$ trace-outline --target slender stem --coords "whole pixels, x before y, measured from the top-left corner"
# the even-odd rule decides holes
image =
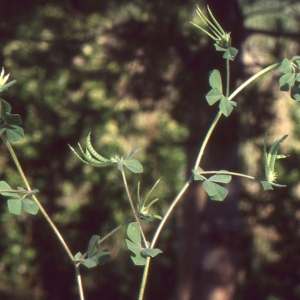
[[[210,137],[213,131],[222,115],[222,113],[220,110],[217,114],[210,127],[206,134],[206,135],[202,144],[197,158],[193,169],[195,172],[200,163],[206,147]]]
[[[146,263],[144,267],[144,269],[140,291],[138,300],[143,300],[143,298],[144,294],[147,281],[147,279],[149,272],[149,267],[151,258],[149,257],[147,257]]]
[[[255,180],[259,180],[259,179],[252,176],[247,175],[240,173],[225,171],[203,171],[199,172],[197,171],[194,173],[200,174],[198,175],[209,174],[216,174],[231,175],[235,176],[242,177],[249,179]]]
[[[173,210],[176,205],[179,201],[193,180],[193,175],[190,176],[190,177],[179,192],[176,197],[173,201],[168,209],[168,210],[163,218],[160,223],[155,233],[151,243],[150,248],[154,248],[155,244],[160,233],[169,216]]]
[[[230,95],[228,99],[231,100],[248,85],[259,77],[272,70],[280,66],[281,63],[276,63],[269,66],[257,73],[252,76],[247,80],[240,86]],[[290,60],[293,61],[295,60]]]
[[[20,175],[25,185],[28,190],[32,190],[31,189],[24,173],[19,162],[15,153],[11,145],[5,136],[2,133],[1,137],[3,141],[7,147],[10,153],[13,160],[14,161]]]
[[[228,99],[230,87],[230,63],[229,59],[226,59],[226,94],[225,94]]]
[[[107,234],[101,239],[99,240],[99,244],[105,240],[117,231],[127,224],[131,222],[136,218],[133,217],[124,222],[114,229]]]
[[[50,217],[44,209],[42,205],[40,203],[36,196],[33,195],[32,197],[39,207],[40,210],[43,215],[49,224],[59,240],[70,258],[73,262],[75,260],[73,255],[70,250],[64,239],[60,233],[56,226],[53,222]]]
[[[123,168],[122,171],[122,176],[124,184],[127,194],[131,207],[132,210],[134,214],[134,216],[136,220],[139,225],[141,234],[146,248],[148,248],[147,242],[142,228],[141,222],[139,218],[136,210],[131,197],[127,182],[126,177],[124,170]]]
[[[75,265],[76,274],[77,282],[79,290],[79,295],[81,300],[84,300],[84,295],[83,290],[82,281],[80,273],[79,266]]]
[[[173,210],[176,205],[179,201],[184,193],[186,191],[190,184],[193,180],[193,176],[191,176],[182,188],[173,201],[165,215],[161,221],[154,235],[151,243],[150,248],[154,248],[156,242],[159,235],[169,216]],[[144,293],[147,281],[148,274],[149,270],[150,261],[150,257],[148,257],[144,268],[143,276],[138,300],[142,300],[143,298]]]
[[[74,257],[71,252],[65,241],[55,225],[52,221],[48,214],[46,212],[41,204],[35,195],[32,195],[33,200],[37,203],[41,212],[51,227],[61,243],[71,260],[74,261]],[[11,145],[7,139],[4,135],[0,135],[3,141],[7,147],[14,161],[20,175],[26,187],[30,192],[32,190],[31,189],[26,177],[23,171],[16,155]]]

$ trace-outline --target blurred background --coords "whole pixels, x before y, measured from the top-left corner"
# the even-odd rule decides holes
[[[163,214],[189,175],[202,140],[217,111],[217,107],[209,107],[204,97],[209,90],[208,72],[217,67],[224,75],[225,63],[220,52],[216,53],[212,41],[188,21],[202,24],[195,12],[196,4],[205,10],[207,3],[226,32],[231,32],[232,46],[240,50],[231,69],[231,91],[256,72],[268,65],[299,54],[300,30],[300,2],[291,0],[253,0],[169,1],[149,0],[121,1],[65,0],[0,0],[0,60],[5,69],[18,82],[1,96],[12,105],[12,113],[21,114],[26,138],[13,145],[32,187],[40,191],[38,197],[66,240],[73,254],[86,251],[90,237],[95,234],[103,236],[131,216],[120,174],[115,168],[94,168],[82,164],[69,149],[68,144],[76,148],[78,142],[85,146],[85,138],[91,130],[93,146],[104,156],[127,155],[135,146],[143,149],[135,156],[142,162],[145,172],[138,175],[128,175],[132,195],[136,194],[137,182],[141,181],[141,193],[144,197],[158,178],[163,177],[152,196],[160,198],[152,213]],[[300,299],[300,208],[299,137],[300,105],[279,90],[278,80],[280,73],[276,71],[261,78],[236,97],[238,106],[228,118],[223,117],[212,137],[201,166],[206,170],[224,169],[263,177],[264,171],[262,153],[265,131],[272,142],[288,133],[289,137],[280,149],[291,157],[277,163],[278,181],[289,187],[265,193],[258,182],[236,179],[229,185],[229,194],[223,203],[208,200],[199,183],[193,184],[167,224],[156,246],[165,252],[152,261],[145,299],[214,300],[287,300]],[[1,197],[0,214],[0,299],[30,299],[41,300],[78,299],[74,268],[57,239],[40,213],[36,216],[24,214],[17,216],[9,214],[5,198]],[[86,299],[121,300],[137,299],[143,269],[133,265],[125,243],[126,227],[102,244],[111,251],[112,258],[107,264],[91,269],[81,268]],[[14,187],[23,185],[6,148],[0,144],[0,178]],[[150,240],[158,220],[145,227]]]

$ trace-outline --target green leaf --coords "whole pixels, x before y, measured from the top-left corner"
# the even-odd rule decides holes
[[[141,235],[139,225],[137,222],[133,222],[129,224],[127,230],[127,234],[128,238],[130,238],[132,242],[138,245],[139,247],[141,244]]]
[[[291,63],[287,58],[284,58],[282,62],[281,63],[281,64],[278,69],[280,71],[283,73],[291,73],[293,70]]]
[[[291,89],[291,98],[299,102],[300,100],[300,88],[296,86],[292,86]]]
[[[88,252],[88,257],[90,258],[96,254],[99,250],[99,246],[100,236],[96,235],[93,235],[90,240],[89,242],[88,249],[87,254]]]
[[[8,125],[7,130],[6,128],[6,132],[8,139],[12,142],[16,142],[20,140],[24,137],[24,132],[22,128],[18,126],[14,125]]]
[[[141,150],[141,148],[134,148],[130,153],[125,159],[126,160],[127,160],[133,157],[137,152]]]
[[[225,188],[213,182],[207,181],[206,180],[203,184],[203,186],[209,196],[211,200],[215,200],[220,201],[224,200],[228,193],[228,190]]]
[[[143,172],[143,168],[141,164],[138,160],[134,159],[128,159],[130,160],[126,160],[125,159],[124,164],[128,169],[134,173],[141,173]]]
[[[83,261],[82,264],[89,268],[90,268],[94,267],[98,265],[102,265],[107,262],[110,258],[111,256],[109,250],[105,249],[104,251],[98,252],[91,257],[88,258]]]
[[[131,258],[135,265],[145,265],[146,261],[146,259],[145,257],[141,255],[142,248],[136,244],[132,242],[127,239],[126,240],[127,248],[135,254],[135,256],[131,256]]]
[[[79,252],[77,253],[76,253],[74,257],[76,261],[77,259],[77,261],[81,260],[82,254],[83,253]]]
[[[290,85],[294,83],[295,79],[295,74],[293,73],[289,73],[282,75],[279,79],[280,91],[289,91],[290,87]]]
[[[221,95],[223,90],[222,87],[222,82],[220,72],[218,70],[214,70],[209,73],[209,82],[210,86],[214,89],[218,89],[221,93]]]
[[[213,88],[213,89],[209,91],[209,92],[205,97],[209,105],[212,105],[222,98],[222,92],[220,92],[220,90],[216,88]]]
[[[269,151],[268,156],[268,162],[269,172],[274,172],[275,167],[275,163],[277,155],[277,153],[281,144],[288,136],[287,134],[280,139],[274,142]]]
[[[11,81],[4,85],[0,88],[0,92],[2,92],[2,91],[7,89],[7,88],[11,86],[17,82],[18,81],[15,80]]]
[[[260,182],[262,185],[264,190],[273,190],[273,188],[270,182],[266,181],[260,181]]]
[[[220,101],[219,108],[223,114],[227,117],[229,116],[233,109],[233,105],[232,105],[231,101],[229,101],[227,97],[223,96],[222,97]]]
[[[4,181],[0,181],[0,190],[12,190],[12,188]],[[20,198],[19,194],[15,193],[5,192],[2,193],[1,191],[0,194],[4,195],[2,196],[7,196],[20,199]]]
[[[21,125],[22,123],[20,116],[17,114],[8,114],[7,112],[6,117],[6,122],[10,125]]]
[[[217,174],[212,176],[209,178],[209,181],[217,182],[222,183],[229,183],[231,181],[232,177],[231,175],[221,174]]]
[[[141,255],[145,256],[146,257],[154,257],[161,253],[163,253],[160,249],[156,248],[154,249],[146,248],[141,251]]]
[[[194,180],[197,180],[195,181],[200,180],[202,181],[207,179],[205,177],[201,175],[196,173],[197,172],[193,172],[194,176]]]
[[[106,249],[100,252],[96,255],[98,260],[98,265],[102,265],[106,263],[111,257],[110,253],[108,249]]]
[[[32,199],[24,198],[22,201],[22,207],[24,211],[30,214],[36,215],[39,209],[39,207],[37,203],[33,200]]]
[[[138,215],[142,221],[148,223],[154,221],[155,218],[153,214],[148,214],[138,213]]]
[[[22,210],[22,200],[20,199],[9,199],[8,201],[7,199],[8,208],[11,213],[15,214],[20,215]]]
[[[85,259],[82,263],[84,265],[88,268],[92,268],[96,266],[97,266],[97,257],[93,257]]]
[[[235,48],[233,47],[229,47],[231,48],[227,49],[223,55],[223,58],[233,61],[234,61],[235,58],[238,52],[239,51]]]

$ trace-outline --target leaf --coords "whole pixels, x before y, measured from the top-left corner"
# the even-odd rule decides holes
[[[107,262],[110,258],[111,256],[109,252],[110,251],[106,249],[102,251],[97,253],[91,257],[88,258],[83,261],[82,264],[89,268],[90,268],[94,267],[98,265],[102,265]]]
[[[229,101],[227,97],[223,96],[222,97],[220,101],[219,108],[223,114],[227,117],[229,116],[233,109],[233,105],[232,105],[231,101]]]
[[[202,181],[207,179],[205,177],[201,175],[196,173],[197,172],[193,172],[194,174],[194,180],[197,180],[195,181],[200,180]]]
[[[17,114],[8,114],[7,112],[6,117],[6,122],[10,125],[21,125],[22,123],[20,116]]]
[[[137,222],[133,222],[129,224],[127,230],[127,234],[128,238],[130,238],[132,242],[140,246],[141,242],[141,235],[139,225]]]
[[[2,92],[2,91],[7,89],[7,88],[11,86],[17,82],[18,81],[14,80],[12,81],[11,81],[8,83],[4,85],[0,88],[0,92]]]
[[[108,249],[106,249],[100,252],[96,255],[98,260],[98,265],[102,265],[106,263],[111,257],[110,253]]]
[[[270,182],[266,181],[260,181],[260,182],[262,185],[264,190],[273,190],[273,188]]]
[[[148,214],[138,213],[138,215],[142,221],[148,223],[154,221],[155,218],[153,214]]]
[[[6,130],[6,134],[8,138],[11,142],[16,142],[20,140],[24,137],[24,132],[22,128],[18,126],[14,125],[8,125],[7,129]]]
[[[97,259],[96,257],[93,257],[85,259],[82,263],[84,265],[88,268],[92,268],[96,266],[97,266]]]
[[[37,203],[33,200],[32,199],[24,198],[22,201],[22,207],[24,211],[30,214],[36,215],[39,209],[39,207]]]
[[[4,181],[0,181],[0,190],[12,190],[12,188]],[[20,197],[17,193],[3,192],[4,193],[0,192],[0,194],[4,195],[2,196],[7,196],[16,198],[20,198]]]
[[[291,89],[291,98],[299,102],[300,100],[300,88],[296,86],[292,86]]]
[[[79,261],[80,259],[81,261],[82,253],[80,252],[76,253],[74,256],[75,260]]]
[[[203,184],[203,186],[209,196],[211,200],[215,200],[220,201],[224,200],[228,193],[228,190],[225,188],[213,182],[207,181],[206,180]]]
[[[124,164],[128,169],[134,173],[141,173],[143,172],[143,168],[141,164],[138,160],[134,159],[128,159],[130,160],[126,160],[125,159]]]
[[[216,88],[213,88],[213,89],[209,91],[209,92],[205,97],[209,105],[212,105],[222,98],[222,92],[220,92],[220,90]]]
[[[93,235],[90,240],[89,242],[88,249],[87,254],[88,252],[88,257],[90,258],[96,254],[99,250],[99,246],[100,236],[96,235]]]
[[[15,214],[20,215],[22,210],[22,200],[20,199],[9,199],[8,201],[7,199],[8,208],[11,213]]]
[[[218,70],[214,70],[209,73],[209,82],[210,86],[214,89],[218,89],[221,93],[221,95],[223,90],[222,87],[222,82],[220,72]]]
[[[268,162],[269,172],[274,172],[276,157],[277,157],[277,153],[281,144],[288,136],[287,134],[280,139],[274,142],[269,151],[268,156]]]
[[[146,248],[141,251],[141,255],[145,256],[146,257],[154,257],[161,253],[163,253],[160,249],[156,248],[154,249]]]
[[[223,55],[223,58],[233,61],[234,61],[235,58],[238,52],[239,51],[235,48],[233,47],[229,47],[231,48],[227,49]]]
[[[282,75],[279,79],[280,91],[289,91],[290,85],[294,83],[295,79],[295,74],[293,73],[289,73]]]
[[[127,160],[133,157],[137,152],[141,150],[141,148],[134,148],[130,153],[125,159],[126,160]]]
[[[131,258],[135,265],[145,265],[146,261],[146,259],[145,257],[141,255],[141,251],[142,251],[141,247],[132,242],[127,239],[126,240],[127,247],[130,251],[134,252],[135,256],[131,256]]]
[[[231,181],[232,177],[231,175],[221,174],[217,174],[212,176],[209,178],[209,181],[217,182],[222,183],[229,183]]]
[[[287,58],[284,58],[282,62],[281,63],[281,64],[278,69],[280,71],[283,73],[291,73],[293,70],[291,63]]]

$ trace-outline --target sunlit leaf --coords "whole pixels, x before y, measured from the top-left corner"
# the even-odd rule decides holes
[[[266,181],[260,181],[260,182],[262,185],[264,190],[273,190],[273,188],[270,182]]]
[[[133,222],[129,224],[127,230],[127,234],[128,238],[130,238],[132,242],[138,245],[142,244],[141,243],[141,235],[139,225],[137,222]]]
[[[278,69],[280,71],[283,73],[291,73],[293,70],[291,63],[287,58],[284,58],[281,64]]]
[[[128,159],[130,160],[126,160],[125,159],[124,164],[128,169],[134,173],[141,173],[143,172],[143,168],[141,164],[138,160],[134,159]]]
[[[15,214],[20,215],[22,211],[22,200],[20,199],[9,199],[8,201],[7,199],[8,208],[11,213]]]
[[[213,182],[207,181],[206,180],[203,184],[203,186],[209,196],[211,200],[215,200],[220,201],[224,200],[228,193],[228,190],[225,188]]]
[[[238,52],[239,51],[235,48],[233,47],[229,47],[231,48],[227,49],[223,55],[223,58],[233,61],[234,61],[235,58]]]
[[[22,207],[24,211],[30,214],[36,215],[39,209],[39,207],[37,203],[33,200],[32,199],[24,198],[22,201]]]
[[[217,182],[222,183],[229,183],[231,181],[232,177],[231,175],[221,174],[217,174],[212,176],[209,178],[209,181]]]
[[[219,71],[218,70],[214,70],[209,73],[209,82],[210,86],[214,89],[218,89],[222,94],[223,89],[222,88],[222,84],[221,75]]]
[[[222,98],[223,95],[222,94],[219,89],[215,88],[213,88],[213,89],[209,91],[209,93],[205,96],[209,105],[212,105]]]

